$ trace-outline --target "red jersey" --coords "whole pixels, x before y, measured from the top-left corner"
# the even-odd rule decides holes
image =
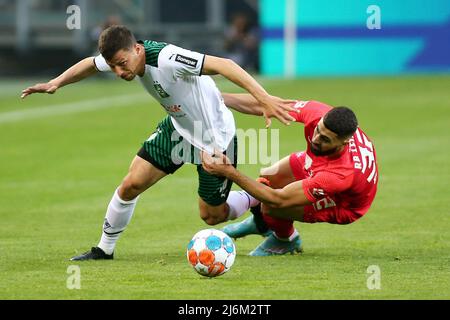
[[[315,211],[335,206],[352,211],[358,216],[364,215],[368,210],[375,196],[377,190],[378,174],[375,149],[372,142],[359,127],[353,136],[340,154],[333,156],[317,156],[312,153],[310,147],[315,128],[320,120],[332,107],[317,101],[299,101],[295,106],[301,112],[291,114],[297,121],[305,124],[304,131],[307,144],[307,153],[300,152],[294,155],[303,158],[301,163],[304,164],[302,170],[296,177],[302,177],[302,185],[305,195],[313,204]]]

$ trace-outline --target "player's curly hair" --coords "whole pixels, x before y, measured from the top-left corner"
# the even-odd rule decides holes
[[[98,47],[99,51],[102,55],[107,61],[112,59],[117,52],[122,49],[126,50],[131,48],[136,42],[135,37],[129,29],[122,25],[113,25],[104,30],[101,34],[98,41]]]
[[[358,126],[357,118],[353,111],[347,107],[343,106],[339,106],[341,107],[336,107],[327,112],[323,118],[323,122],[326,128],[337,134],[339,138],[348,138],[352,136],[355,132]]]

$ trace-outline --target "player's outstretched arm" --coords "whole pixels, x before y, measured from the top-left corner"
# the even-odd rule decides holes
[[[225,105],[229,108],[231,108],[241,113],[259,116],[263,115],[264,108],[260,106],[258,102],[252,95],[248,94],[241,94],[225,93],[221,93],[224,100]]]
[[[222,93],[222,97],[224,98],[224,102],[226,106],[235,110],[242,113],[251,115],[262,116],[264,112],[264,108],[260,104],[251,94]],[[276,96],[270,96],[280,104],[289,107],[297,102],[294,100],[284,99]]]
[[[239,86],[246,90],[258,101],[260,106],[263,108],[263,114],[266,119],[266,127],[270,126],[272,117],[276,118],[281,122],[288,125],[290,122],[296,120],[288,113],[295,110],[292,106],[286,106],[285,104],[281,104],[268,94],[262,86],[249,74],[232,60],[213,56],[206,55],[203,66],[202,73],[210,75],[220,74]]]
[[[281,189],[273,189],[243,174],[231,165],[230,160],[220,152],[217,152],[212,156],[202,150],[202,167],[209,173],[215,175],[224,176],[234,182],[254,197],[273,208],[288,208],[296,206],[303,206],[311,203],[304,193],[302,186],[302,181],[295,181]]]
[[[39,83],[33,86],[27,88],[22,91],[21,97],[22,99],[33,93],[45,93],[52,94],[58,89],[68,84],[72,83],[77,82],[92,75],[96,73],[97,71],[94,64],[94,57],[89,57],[82,60],[74,65],[68,69],[58,77],[53,79],[46,83]]]

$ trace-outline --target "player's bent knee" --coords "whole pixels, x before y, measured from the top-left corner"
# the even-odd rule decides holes
[[[205,221],[208,225],[215,225],[225,221],[227,217],[227,213],[225,209],[225,205],[215,206],[211,206],[201,201],[200,202],[200,215],[201,219]]]
[[[276,175],[276,168],[272,167],[265,168],[261,168],[259,177],[267,179],[271,185],[276,184],[278,184],[278,180],[280,180],[280,177]]]
[[[206,222],[205,223],[211,226],[217,225],[218,224],[223,221],[220,221],[217,219],[213,217],[209,217],[205,219],[202,219]]]
[[[200,210],[200,218],[203,220],[207,220],[209,217],[209,213],[207,211],[202,209],[201,207]]]
[[[206,224],[213,226],[225,221],[224,217],[212,215],[210,212],[201,212],[200,215],[203,221],[204,220]]]
[[[271,171],[271,167],[267,168],[262,168],[260,171],[260,172],[259,176],[262,177],[267,178],[265,179],[269,179],[274,176],[272,175],[274,174],[270,174],[274,171]]]

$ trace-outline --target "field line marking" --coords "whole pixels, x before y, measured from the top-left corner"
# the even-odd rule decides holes
[[[135,94],[107,97],[80,101],[68,103],[57,104],[49,106],[37,107],[31,109],[11,111],[0,113],[0,124],[6,123],[17,122],[24,120],[47,117],[50,116],[83,112],[94,111],[111,107],[117,107],[123,105],[129,105],[130,102],[145,98],[145,94],[141,93],[139,94]]]

